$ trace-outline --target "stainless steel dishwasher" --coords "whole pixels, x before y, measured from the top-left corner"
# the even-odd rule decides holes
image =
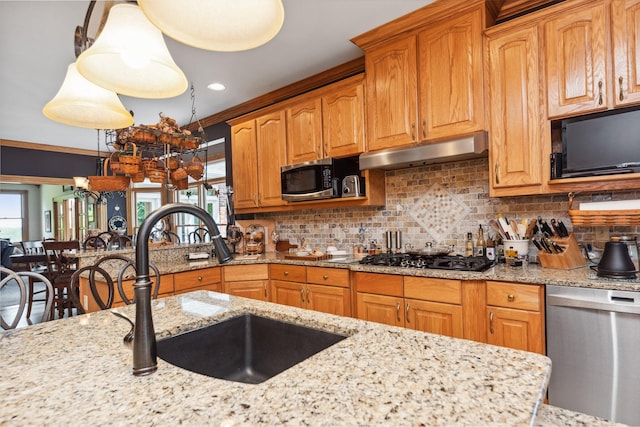
[[[552,361],[552,372],[548,390],[549,404],[631,425],[640,425],[640,292],[621,291],[546,285],[547,352]]]

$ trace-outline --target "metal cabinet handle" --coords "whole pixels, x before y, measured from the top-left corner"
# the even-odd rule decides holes
[[[623,89],[623,77],[621,76],[620,75],[618,80],[619,82],[619,101],[623,101],[624,100]]]
[[[603,82],[601,79],[598,83],[599,92],[598,99],[598,104],[601,105],[603,104],[603,94],[602,92]]]
[[[307,303],[311,304],[310,303],[310,291],[308,287],[306,291],[307,293]]]
[[[396,310],[397,308],[397,320],[399,323],[401,319],[400,316],[400,311],[401,305],[398,301],[397,305]]]
[[[493,334],[494,334],[493,319],[494,315],[492,311],[490,313],[490,333]]]
[[[410,318],[409,314],[410,304],[408,303],[406,303],[405,310],[405,317],[406,323],[410,323]]]
[[[202,281],[203,280],[202,276],[198,276],[197,279],[198,281]]]
[[[416,140],[415,131],[415,127],[416,127],[415,123],[412,123],[411,126],[411,137],[414,142]]]
[[[513,302],[515,300],[515,296],[513,294],[509,294],[507,297],[507,298],[509,302]]]
[[[426,139],[427,135],[426,134],[426,120],[423,120],[422,125],[422,135],[423,139]]]
[[[323,275],[323,279],[326,280],[330,277],[327,275]]]
[[[264,295],[266,299],[267,297],[267,285],[265,282],[263,285],[264,291]]]
[[[496,184],[500,184],[499,175],[499,163],[496,163],[494,167],[495,182]]]
[[[301,287],[301,291],[300,289],[301,295],[301,303],[303,303],[303,305],[305,301],[304,296],[304,287]]]
[[[286,270],[284,273],[284,276],[288,276],[289,274],[288,270],[287,272]]]

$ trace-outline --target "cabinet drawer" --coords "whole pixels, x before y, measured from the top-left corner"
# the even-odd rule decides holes
[[[276,264],[270,264],[270,278],[273,280],[281,280],[288,281],[301,282],[306,283],[307,279],[306,270],[305,266],[290,265]]]
[[[542,294],[541,296],[542,285],[537,285],[517,284],[515,283],[487,281],[486,285],[487,289],[487,305],[534,311],[541,311]]]
[[[374,294],[390,295],[399,297],[403,297],[403,277],[399,275],[358,272],[354,275],[355,285],[357,292],[364,292]]]
[[[224,279],[226,281],[236,281],[259,280],[267,280],[269,277],[268,268],[268,264],[255,264],[251,265],[239,265],[225,266],[223,267]]]
[[[345,269],[317,267],[307,267],[307,283],[323,284],[344,287],[349,287],[349,270]]]
[[[404,297],[430,301],[457,304],[461,304],[461,280],[437,279],[420,277],[404,276]]]
[[[220,267],[215,267],[213,268],[202,269],[182,272],[174,274],[174,281],[175,291],[177,292],[182,290],[220,283],[221,279]]]

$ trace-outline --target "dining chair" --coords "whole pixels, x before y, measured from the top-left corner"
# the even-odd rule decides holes
[[[30,318],[33,305],[36,302],[46,302],[48,298],[48,291],[46,285],[44,288],[36,290],[36,283],[39,283],[32,277],[28,277],[28,293],[27,312],[26,317]],[[42,241],[21,241],[22,250],[25,255],[36,255],[40,254],[44,255],[44,249]],[[47,267],[46,262],[31,262],[26,266],[16,266],[11,268],[15,271],[28,271],[42,275],[47,274]],[[36,295],[44,294],[43,298],[36,298]]]
[[[15,329],[19,323],[21,319],[27,303],[27,286],[25,282],[25,278],[32,279],[44,283],[48,291],[43,314],[41,321],[44,322],[50,319],[51,310],[53,299],[53,289],[51,283],[47,278],[40,274],[28,271],[23,271],[17,272],[4,267],[0,267],[0,275],[3,277],[0,281],[0,290],[10,283],[14,283],[18,285],[20,296],[14,318],[10,323],[7,323],[0,312],[0,326],[4,329]]]
[[[51,309],[53,318],[56,311],[61,319],[63,316],[66,309],[69,317],[73,315],[73,311],[74,305],[70,298],[70,287],[71,277],[77,269],[78,260],[73,256],[65,252],[80,250],[80,244],[78,240],[73,240],[69,241],[42,241],[47,258],[47,271],[45,275],[49,280],[53,287],[53,305]]]
[[[109,274],[103,269],[96,265],[89,265],[76,270],[71,277],[70,284],[70,297],[76,309],[78,314],[86,314],[84,306],[80,300],[80,282],[81,276],[86,276],[87,281],[91,295],[98,306],[102,310],[107,309],[112,307],[114,301],[115,289],[113,280]],[[102,285],[99,290],[96,284],[96,280],[99,280],[106,285],[107,296],[105,301],[103,295],[105,289]],[[100,277],[95,277],[97,272]]]
[[[208,229],[204,227],[198,227],[188,235],[188,243],[201,243],[207,241],[211,242],[211,237],[210,233]]]
[[[129,298],[126,291],[130,290],[125,288],[125,282],[127,274],[127,270],[131,268],[133,275],[130,274],[131,277],[136,277],[137,273],[135,269],[135,260],[120,254],[113,254],[101,258],[94,263],[94,266],[99,267],[102,265],[109,266],[109,270],[118,271],[118,275],[114,282],[113,286],[117,289],[119,296],[126,305],[129,305],[135,302],[134,297]],[[159,293],[161,277],[158,269],[153,263],[149,262],[150,269],[153,273],[150,277],[154,283],[151,298],[153,299],[157,299]],[[132,294],[132,292],[127,293]]]
[[[95,236],[90,236],[85,239],[82,245],[83,249],[86,250],[104,250],[107,248],[107,244],[101,237]]]

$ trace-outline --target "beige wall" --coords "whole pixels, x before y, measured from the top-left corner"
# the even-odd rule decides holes
[[[449,204],[444,210],[453,212],[454,217],[458,210],[464,211],[461,219],[437,244],[455,244],[458,251],[463,251],[465,235],[470,231],[475,235],[480,223],[486,231],[490,219],[501,213],[509,219],[536,218],[540,216],[548,221],[552,218],[562,219],[569,229],[573,229],[568,214],[567,194],[494,198],[489,198],[488,179],[488,160],[484,158],[474,160],[391,171],[386,173],[386,186],[387,200],[386,207],[361,207],[319,210],[319,209],[257,215],[256,223],[261,218],[276,219],[277,229],[281,239],[305,237],[313,247],[325,248],[336,240],[340,249],[350,249],[358,240],[358,232],[361,222],[366,231],[366,240],[376,239],[379,243],[384,244],[384,231],[389,230],[399,230],[403,232],[403,241],[422,248],[427,241],[434,241],[433,236],[411,216],[411,212],[416,210],[416,202],[426,194],[432,194],[435,186],[450,199],[456,199],[462,206],[459,210],[451,206],[449,200],[442,201]],[[640,198],[640,190],[621,192],[579,193],[574,202],[574,208],[582,201],[634,199]],[[434,212],[441,211],[430,219],[428,211],[422,221],[428,228],[444,228],[438,219],[442,216],[442,207],[432,196],[431,200]],[[579,241],[594,242],[595,230],[590,227],[578,227],[574,230]],[[639,232],[636,227],[610,227],[611,234],[630,234]]]

